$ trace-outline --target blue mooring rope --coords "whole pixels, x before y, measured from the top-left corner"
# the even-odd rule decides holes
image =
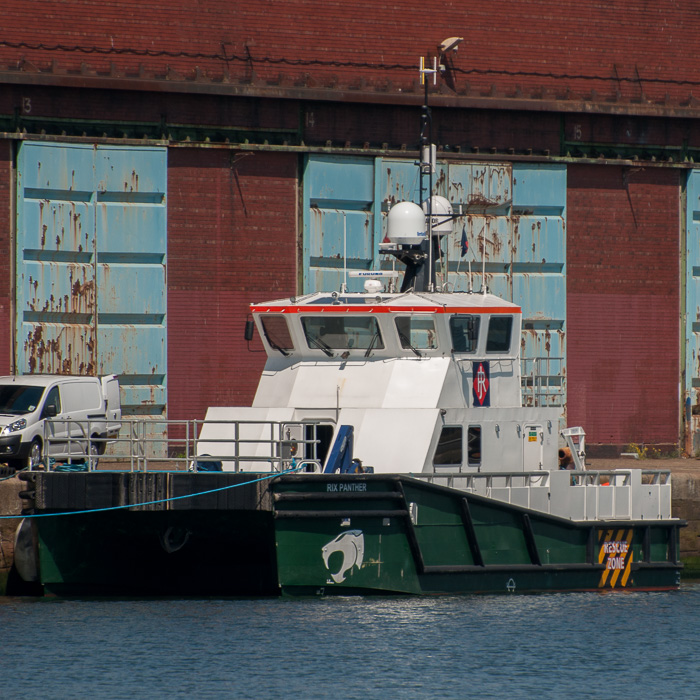
[[[302,466],[289,469],[257,479],[227,486],[186,495],[161,499],[153,501],[94,509],[90,509],[77,511],[70,511],[55,513],[48,513],[20,515],[8,515],[0,516],[0,519],[10,519],[31,518],[52,517],[103,512],[156,504],[196,497],[202,495],[218,492],[275,478],[282,475],[292,473],[298,471],[305,466],[301,465]]]
[[[15,473],[8,476],[2,477],[0,478],[0,482],[14,478],[16,475],[29,469],[29,467],[27,466],[15,472]]]

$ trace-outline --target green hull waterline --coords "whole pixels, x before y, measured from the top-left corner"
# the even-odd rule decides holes
[[[208,510],[115,511],[33,519],[33,525],[44,593],[63,596],[76,595],[221,596],[434,594],[611,590],[665,590],[679,587],[682,566],[678,559],[680,521],[598,521],[576,522],[402,476],[364,475],[284,475],[271,483],[271,510]]]

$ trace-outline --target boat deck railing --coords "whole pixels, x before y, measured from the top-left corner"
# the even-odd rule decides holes
[[[523,406],[534,407],[564,407],[566,398],[566,380],[564,358],[560,357],[543,356],[531,358],[521,358],[521,393]]]
[[[412,475],[433,483],[500,500],[512,504],[577,521],[608,519],[613,520],[667,519],[671,517],[671,470],[619,469],[615,470],[571,470],[518,472],[446,473],[428,473]]]
[[[46,419],[44,427],[44,455],[38,468],[70,471],[104,469],[119,471],[144,471],[163,470],[186,471],[220,471],[225,464],[226,470],[239,471],[280,472],[292,468],[318,472],[322,471],[321,460],[317,458],[318,435],[316,422],[223,420],[168,420],[123,418],[119,436],[109,438],[97,437],[93,434],[104,425],[104,419],[89,421]]]
[[[43,445],[50,451],[38,468],[59,471],[91,471],[96,469],[119,471],[222,471],[272,473],[291,470],[321,473],[323,464],[317,449],[320,442],[317,422],[222,420],[213,421],[201,420],[183,421],[143,419],[123,419],[119,436],[113,439],[93,437],[93,431],[104,424],[104,420],[86,421],[46,420]],[[589,471],[585,470],[541,470],[522,472],[445,472],[411,474],[416,478],[576,521],[597,520],[655,520],[671,518],[671,472],[667,470],[626,469]],[[68,446],[71,457],[50,456],[58,442]]]

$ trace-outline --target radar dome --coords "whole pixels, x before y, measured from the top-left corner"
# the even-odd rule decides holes
[[[383,283],[377,279],[369,279],[364,282],[364,288],[365,292],[370,293],[378,293],[383,291],[384,287]]]
[[[388,214],[387,231],[387,235],[390,241],[398,245],[405,244],[412,245],[421,243],[426,237],[426,220],[422,208],[413,202],[401,202],[394,205],[390,210]]]
[[[435,195],[430,198],[431,202],[432,216],[432,225],[431,230],[433,235],[442,236],[452,233],[453,229],[453,217],[452,219],[453,210],[449,201],[444,197]],[[428,198],[423,202],[422,209],[427,217],[428,212]]]

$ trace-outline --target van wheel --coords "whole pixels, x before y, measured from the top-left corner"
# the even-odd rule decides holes
[[[32,441],[27,458],[26,465],[30,470],[36,469],[41,465],[42,455],[42,446],[41,442],[37,437]]]

